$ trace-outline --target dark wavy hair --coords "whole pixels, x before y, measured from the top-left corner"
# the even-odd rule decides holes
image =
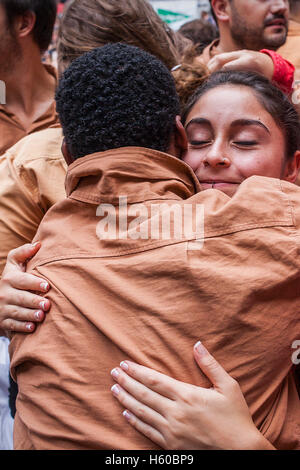
[[[56,0],[0,0],[0,5],[4,6],[8,25],[12,29],[14,21],[17,17],[29,11],[33,12],[36,16],[36,20],[33,31],[33,37],[42,52],[47,50],[51,42],[57,11],[57,4]]]
[[[184,124],[191,109],[202,96],[209,91],[219,86],[229,85],[246,86],[250,88],[256,96],[258,100],[264,108],[273,118],[276,123],[283,131],[285,135],[286,147],[286,154],[287,158],[292,157],[296,151],[300,149],[300,125],[299,116],[293,105],[287,96],[279,88],[275,86],[265,77],[252,72],[242,71],[221,71],[211,74],[189,99],[183,110],[182,117],[182,121]]]
[[[136,146],[149,148],[165,152],[169,147],[175,124],[175,118],[180,112],[179,100],[172,75],[161,61],[148,53],[136,47],[119,43],[115,43],[94,49],[73,61],[60,80],[56,95],[57,109],[63,129],[68,149],[74,159],[98,152],[121,147]]]

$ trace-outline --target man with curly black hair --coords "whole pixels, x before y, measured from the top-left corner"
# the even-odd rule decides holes
[[[75,60],[62,77],[56,95],[56,102],[69,153],[74,160],[83,156],[112,149],[131,146],[148,148],[164,152],[168,151],[176,128],[175,121],[176,116],[180,114],[180,107],[173,78],[165,66],[153,56],[138,49],[120,43],[114,46],[109,45],[94,50]]]
[[[139,331],[138,316],[131,314],[131,296],[144,298],[136,282],[136,269],[142,274],[145,264],[139,255],[127,258],[130,264],[123,264],[126,254],[138,251],[154,240],[145,238],[132,223],[139,220],[132,213],[138,211],[138,203],[143,202],[142,210],[150,210],[153,204],[181,202],[201,189],[193,171],[178,158],[186,144],[186,136],[179,117],[179,101],[172,76],[164,64],[151,55],[135,47],[117,43],[98,48],[75,60],[61,78],[56,97],[57,107],[64,133],[63,153],[69,166],[66,182],[67,198],[50,209],[41,223],[37,237],[43,243],[40,253],[33,259],[39,271],[41,258],[53,258],[54,263],[46,264],[43,275],[59,287],[51,289],[52,308],[41,329],[37,328],[35,336],[17,335],[12,340],[12,367],[16,372],[19,389],[14,431],[14,449],[106,449],[116,445],[121,448],[150,448],[154,445],[132,432],[121,433],[118,421],[119,407],[111,400],[108,373],[113,363],[122,359],[116,342],[121,341],[123,351],[134,357],[139,347],[131,337]],[[122,215],[120,211],[117,223],[121,234],[114,239],[107,239],[100,225],[106,218],[102,210],[122,211],[121,202],[128,201],[128,219],[131,235],[124,238]],[[23,367],[28,360],[22,355],[28,347],[35,357],[28,369]],[[123,332],[118,332],[118,321],[127,325]],[[154,262],[152,251],[147,249],[147,258]],[[58,308],[62,314],[60,320],[55,316]],[[159,244],[169,242],[158,240]]]

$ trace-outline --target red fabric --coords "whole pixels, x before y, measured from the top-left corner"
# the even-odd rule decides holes
[[[295,67],[288,61],[282,58],[282,56],[271,50],[263,49],[259,51],[268,55],[272,58],[274,65],[274,72],[272,80],[284,93],[289,94],[292,92],[293,87]]]
[[[62,14],[64,9],[64,5],[63,3],[59,3],[57,7],[57,14],[60,15]]]

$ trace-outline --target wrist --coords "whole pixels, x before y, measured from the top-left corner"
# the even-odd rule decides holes
[[[243,450],[276,450],[276,448],[263,436],[261,432],[259,432],[255,427],[255,429],[252,435],[248,435],[247,440],[244,447],[243,446]]]
[[[277,53],[271,50],[266,49],[262,49],[260,52],[268,55],[272,59],[274,66],[274,71],[272,81],[277,87],[281,89],[282,92],[289,95],[292,92],[294,79],[295,67],[288,61],[284,59]]]

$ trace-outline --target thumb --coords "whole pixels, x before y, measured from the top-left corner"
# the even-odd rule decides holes
[[[229,374],[225,370],[208,351],[199,340],[194,346],[194,357],[198,365],[202,371],[210,381],[216,390],[222,391],[232,380]]]
[[[42,245],[38,242],[31,244],[26,244],[13,250],[11,250],[8,254],[7,259],[7,263],[6,267],[8,264],[13,265],[21,265],[25,263],[31,259],[39,250],[41,246]]]

